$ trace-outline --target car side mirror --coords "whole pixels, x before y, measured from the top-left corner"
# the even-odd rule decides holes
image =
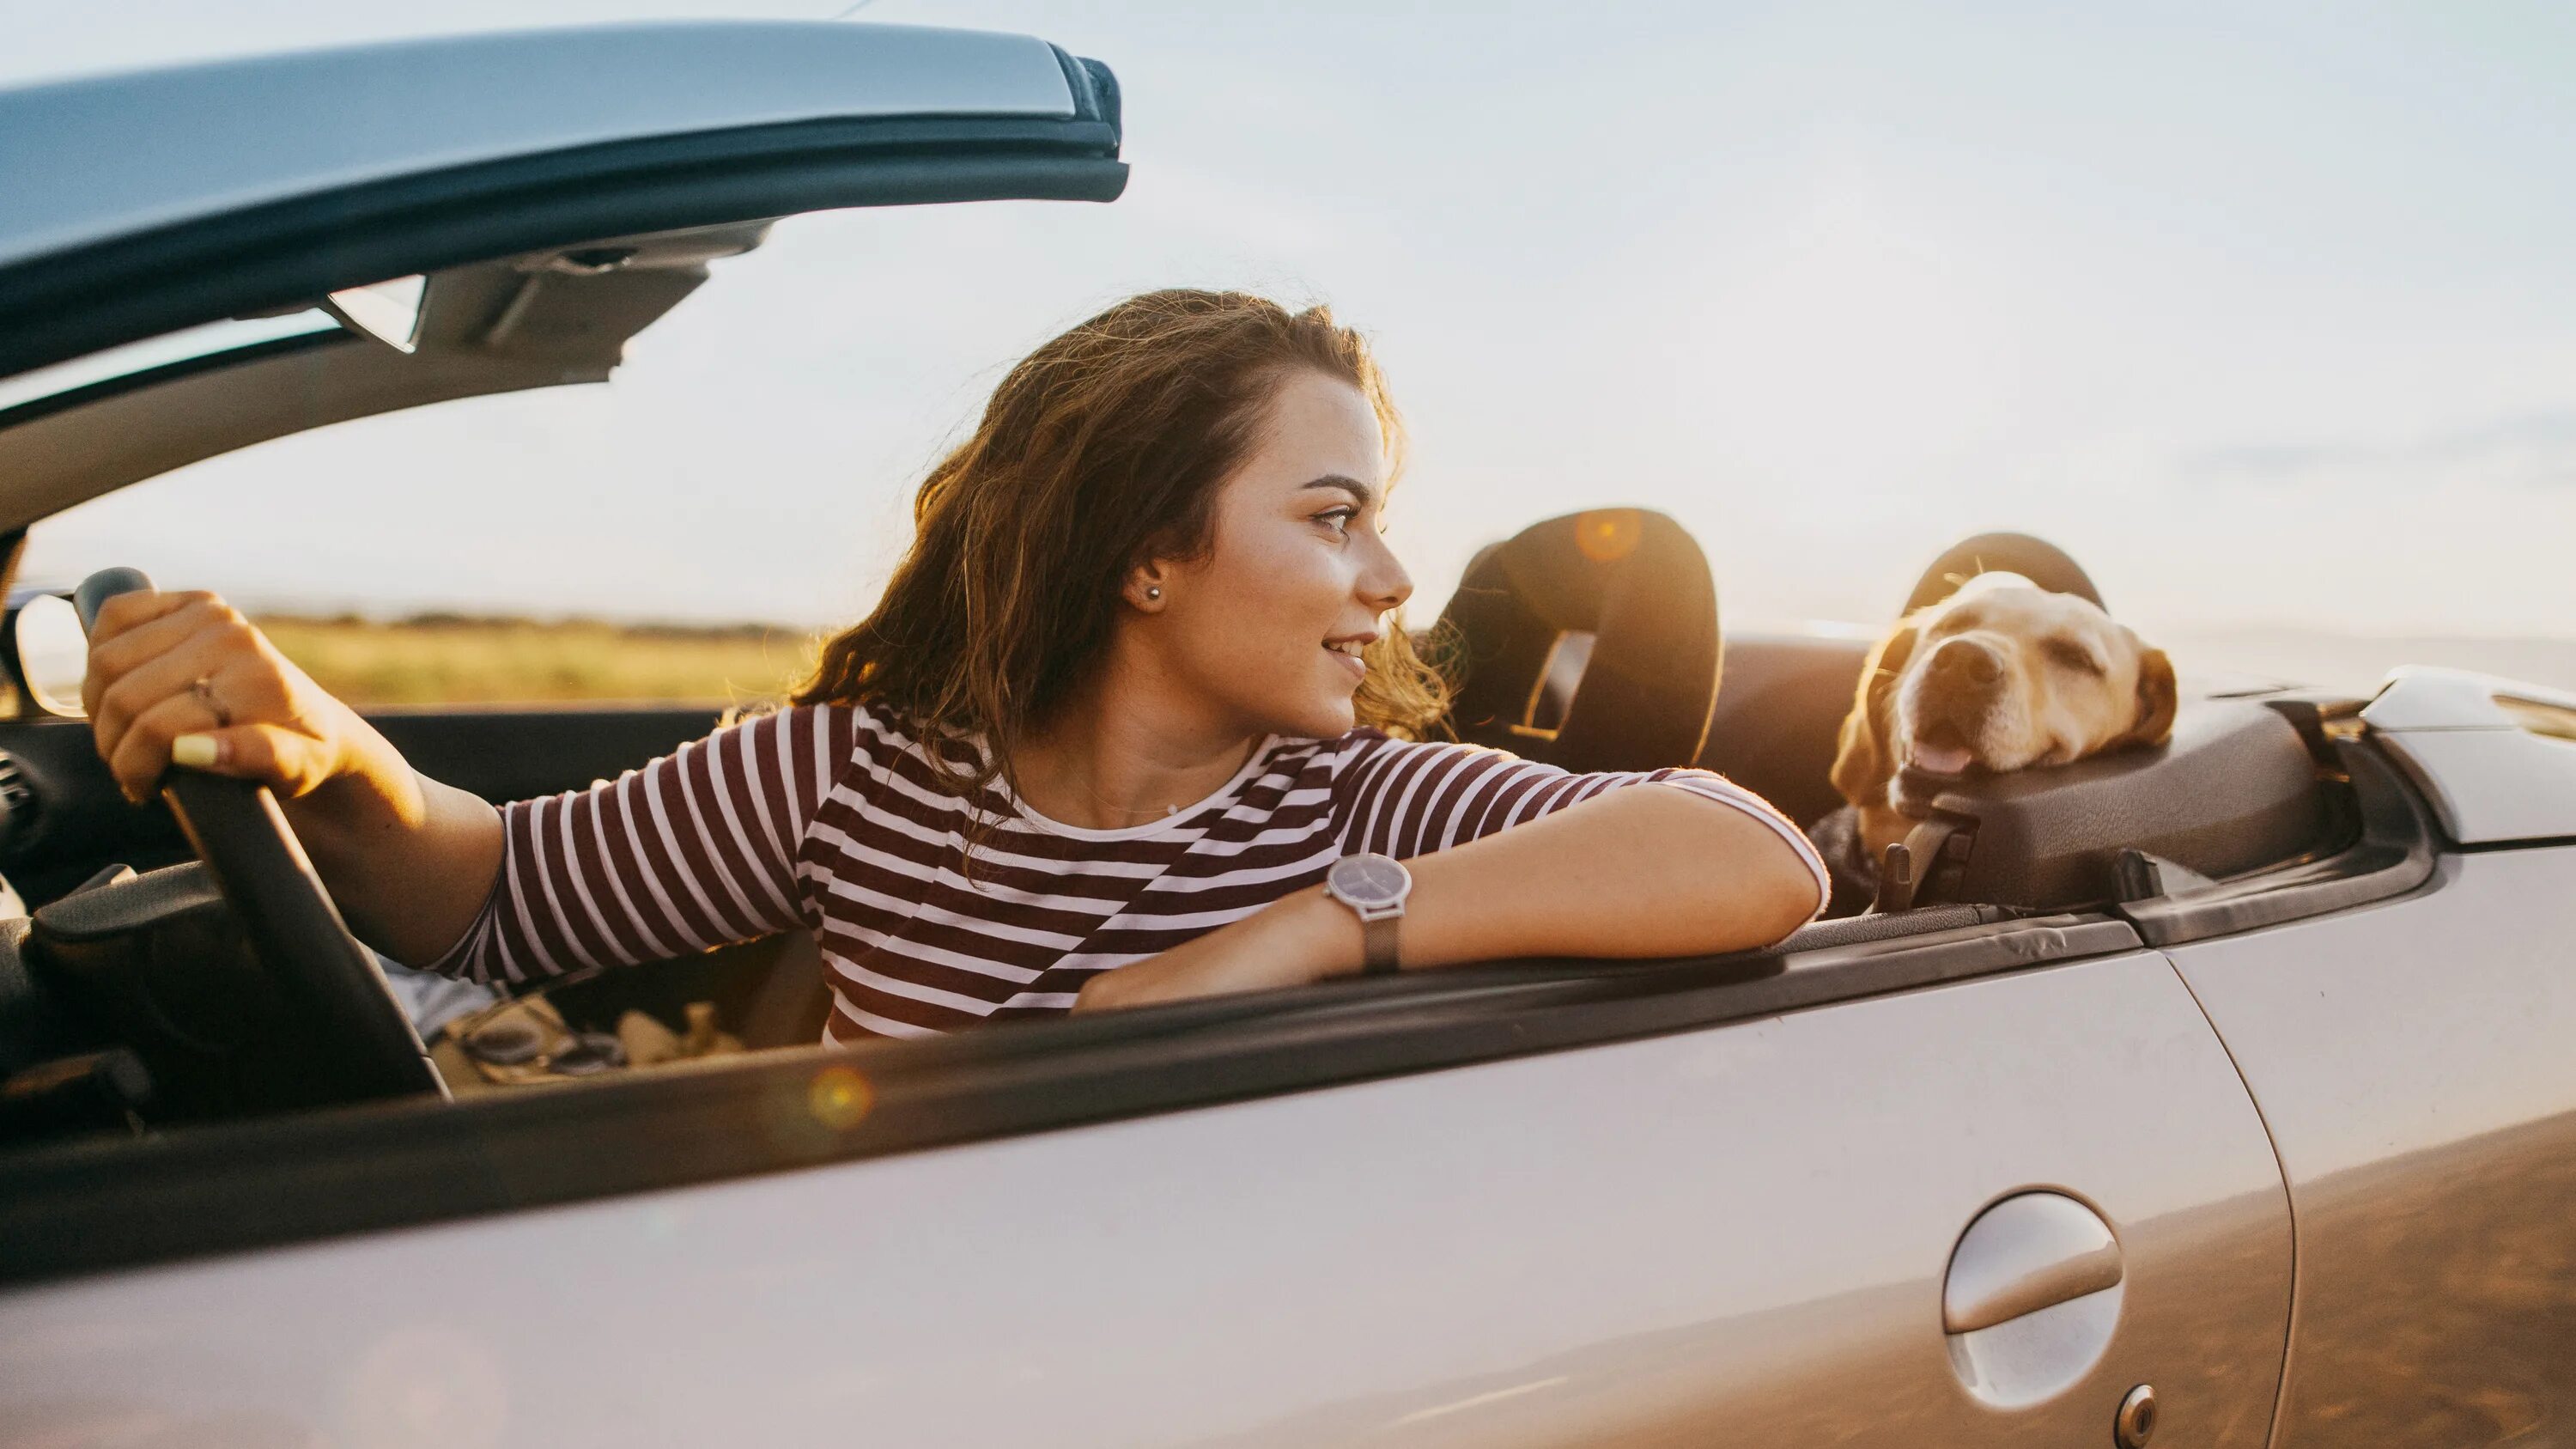
[[[34,707],[49,715],[71,719],[85,718],[81,688],[86,675],[87,639],[71,600],[59,594],[41,594],[27,600],[10,618],[7,633],[8,661]]]
[[[416,349],[426,286],[426,277],[413,275],[330,293],[321,307],[348,331],[371,338],[407,355]]]

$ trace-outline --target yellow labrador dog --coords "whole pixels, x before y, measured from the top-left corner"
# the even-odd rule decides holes
[[[1947,598],[1909,614],[1869,655],[1853,707],[1843,724],[1831,782],[1857,812],[1859,840],[1873,863],[1914,824],[1900,808],[1899,775],[1950,777],[2067,763],[2124,746],[2162,744],[2171,734],[2179,696],[2170,660],[2085,598],[2041,589],[2017,574],[1993,572],[1976,575]]]

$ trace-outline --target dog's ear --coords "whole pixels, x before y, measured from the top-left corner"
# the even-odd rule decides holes
[[[2137,687],[2137,721],[2127,736],[2128,742],[2145,745],[2162,744],[2170,738],[2178,711],[2178,685],[2175,671],[2168,655],[2160,649],[2146,648],[2141,653]]]
[[[1893,732],[1893,699],[1895,688],[1919,638],[1919,625],[1910,617],[1872,650],[1860,675],[1853,706],[1842,724],[1837,755],[1830,773],[1831,782],[1846,801],[1858,807],[1885,804],[1887,782],[1893,777],[1897,762],[1890,756],[1887,742]]]

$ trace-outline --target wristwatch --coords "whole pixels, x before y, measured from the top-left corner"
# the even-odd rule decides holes
[[[1326,895],[1349,907],[1363,923],[1364,975],[1390,974],[1399,968],[1398,929],[1413,882],[1408,869],[1393,857],[1377,853],[1363,853],[1339,859],[1329,870],[1325,882]]]

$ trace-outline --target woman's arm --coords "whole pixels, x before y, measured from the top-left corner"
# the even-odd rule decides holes
[[[401,766],[376,774],[342,776],[306,797],[280,804],[355,935],[398,962],[426,966],[461,938],[482,912],[500,868],[505,836],[500,813],[484,799]],[[389,743],[383,753],[400,762]]]
[[[1407,860],[1414,883],[1398,938],[1406,970],[1532,955],[1646,957],[1727,952],[1771,944],[1811,918],[1822,902],[1811,859],[1762,816],[1679,789],[1646,784],[1615,789],[1512,828]],[[1096,1009],[1292,985],[1359,970],[1363,938],[1356,914],[1315,888],[1296,892],[1257,914],[1147,961],[1096,977],[1082,990],[1077,1009]]]
[[[172,762],[269,784],[354,932],[396,960],[476,978],[534,979],[580,968],[678,956],[802,924],[794,857],[833,774],[855,756],[853,711],[817,706],[757,717],[590,789],[495,808],[470,793],[420,777],[379,733],[282,656],[257,629],[213,595],[143,594],[110,599],[94,632],[86,692],[100,751],[130,798],[147,798]]]
[[[502,859],[503,823],[493,807],[471,794],[420,777],[381,734],[305,675],[239,613],[214,594],[141,591],[107,599],[93,629],[83,696],[100,754],[130,800],[148,800],[172,762],[269,784],[321,876],[357,935],[399,960],[429,961],[462,935],[484,906]]]

